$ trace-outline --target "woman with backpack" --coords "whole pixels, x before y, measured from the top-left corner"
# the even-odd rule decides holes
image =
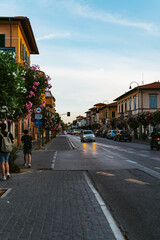
[[[28,167],[31,168],[31,162],[32,146],[32,140],[33,140],[31,136],[30,134],[29,136],[28,130],[24,130],[24,134],[21,139],[21,141],[23,145],[24,161],[24,166],[27,166],[27,155],[28,157]]]
[[[8,162],[10,154],[10,153],[12,150],[12,144],[14,143],[14,139],[12,134],[6,131],[6,124],[4,123],[1,124],[0,141],[0,158],[1,166],[2,176],[2,180],[5,181],[5,180],[10,178],[9,168],[9,164]],[[7,177],[5,174],[7,171]]]

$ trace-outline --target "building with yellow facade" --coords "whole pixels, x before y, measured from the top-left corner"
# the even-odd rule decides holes
[[[29,18],[25,17],[0,17],[0,50],[15,52],[15,58],[17,62],[22,63],[25,61],[30,65],[30,55],[33,54],[39,54],[39,53],[35,39],[30,22]],[[34,128],[32,122],[31,124],[31,119],[28,119],[27,123],[23,120],[17,123],[13,124],[12,129],[14,136],[17,140],[18,145],[19,143],[24,129],[28,129],[33,135],[34,133]]]

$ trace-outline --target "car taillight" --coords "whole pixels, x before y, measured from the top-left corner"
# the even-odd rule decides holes
[[[119,135],[122,136],[122,134]]]
[[[160,138],[157,138],[157,141],[160,141]]]
[[[129,134],[130,136],[132,135],[130,134]]]

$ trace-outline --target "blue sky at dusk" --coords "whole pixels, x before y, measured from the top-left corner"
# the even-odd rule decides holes
[[[52,92],[56,99],[56,110],[61,114],[71,111],[71,117],[69,118],[62,116],[65,121],[69,122],[79,115],[85,115],[85,111],[92,107],[95,103],[104,102],[111,102],[117,97],[129,90],[129,84],[134,81],[141,85],[143,80],[145,84],[160,80],[160,20],[159,16],[160,0],[136,0],[132,1],[124,0],[27,0],[0,0],[0,16],[25,16],[29,18],[31,23],[40,54],[31,56],[31,64],[38,64],[43,71],[52,78],[51,84],[53,85]]]

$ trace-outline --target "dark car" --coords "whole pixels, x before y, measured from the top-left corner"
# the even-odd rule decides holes
[[[96,137],[101,136],[102,132],[102,130],[97,130],[96,129],[95,134]]]
[[[126,130],[121,130],[117,131],[117,132],[114,137],[114,140],[117,141],[130,141],[131,143],[132,139],[132,136],[130,132]]]
[[[107,130],[103,130],[101,136],[101,137],[105,138],[107,135],[108,130],[107,132]]]

